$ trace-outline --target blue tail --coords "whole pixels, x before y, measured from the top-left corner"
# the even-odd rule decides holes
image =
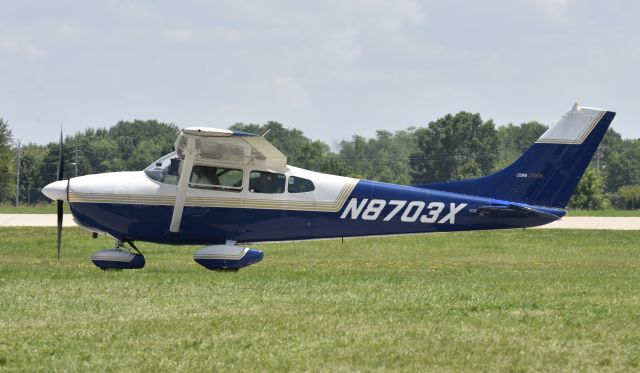
[[[570,111],[563,115],[559,122],[551,127],[516,161],[504,169],[488,176],[472,179],[423,185],[417,187],[490,198],[533,205],[560,208],[566,207],[577,185],[614,117],[615,113],[610,111],[581,107],[576,104]]]

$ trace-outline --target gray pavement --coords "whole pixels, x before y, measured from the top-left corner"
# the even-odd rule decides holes
[[[559,229],[597,229],[620,230],[640,230],[640,217],[566,217],[558,221],[538,228]],[[56,227],[56,214],[0,214],[0,227]],[[63,226],[71,227],[76,226],[71,214],[64,214]]]
[[[595,229],[618,230],[640,230],[640,217],[566,217],[552,223],[537,228],[558,229]]]
[[[0,227],[53,227],[57,226],[57,219],[55,214],[0,214]],[[64,214],[63,219],[63,226],[70,227],[77,226],[73,220],[73,216],[70,214]]]

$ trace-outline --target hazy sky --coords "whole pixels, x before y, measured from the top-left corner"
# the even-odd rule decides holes
[[[177,1],[111,0],[95,1],[54,1],[4,0],[0,2],[0,116],[8,121],[15,137],[21,141],[43,143],[56,140],[61,123],[68,134],[90,127],[108,127],[120,120],[156,118],[183,127],[197,125],[225,128],[238,121],[262,123],[271,120],[302,129],[307,136],[333,144],[356,133],[372,137],[377,129],[397,130],[412,126],[422,126],[444,114],[463,110],[477,112],[499,124],[537,120],[550,124],[575,102],[619,112],[612,126],[626,137],[640,137],[640,72],[640,1],[555,0],[451,1],[376,0],[296,1],[215,1],[199,0]]]

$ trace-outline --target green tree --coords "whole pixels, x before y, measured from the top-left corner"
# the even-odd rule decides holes
[[[92,161],[93,171],[98,173],[116,171],[121,171],[125,169],[125,161],[123,160],[119,149],[120,147],[116,140],[110,137],[105,136],[105,137],[98,138],[91,142],[87,151],[87,153]]]
[[[355,134],[350,141],[342,141],[339,155],[345,162],[351,166],[353,176],[385,182],[403,184],[411,184],[409,157],[416,151],[416,145],[414,133],[415,129],[411,128],[407,130],[398,131],[394,133],[382,130],[377,131],[375,138],[368,139]]]
[[[145,168],[162,155],[169,153],[171,150],[162,144],[151,140],[143,140],[137,144],[132,154],[127,161],[127,169],[132,170],[140,170]]]
[[[615,175],[609,175],[608,168],[608,163],[618,156],[625,146],[626,141],[622,138],[620,133],[616,132],[613,128],[609,128],[599,146],[591,162],[591,166],[597,167],[605,171],[607,182],[604,188],[609,188],[608,184],[610,180],[615,180],[615,177],[609,177]],[[611,191],[618,189],[616,188],[608,190]]]
[[[47,149],[43,146],[35,144],[22,145],[20,151],[20,186],[21,190],[25,190],[25,193],[21,193],[21,202],[40,202],[45,201],[44,197],[34,191],[39,188],[41,188],[43,184],[41,172],[42,165],[45,161],[47,156]]]
[[[11,202],[15,197],[15,161],[16,159],[14,151],[12,147],[12,133],[6,121],[0,118],[0,202]]]
[[[496,153],[498,148],[499,140],[493,121],[489,120],[484,123],[479,113],[460,112],[454,115],[448,114],[428,124],[428,127],[416,130],[417,150],[411,157],[411,161],[413,182],[418,184],[479,176],[492,171],[497,159]]]
[[[133,121],[122,121],[108,129],[96,129],[90,128],[64,139],[64,153],[65,157],[64,174],[66,178],[75,176],[75,169],[74,164],[77,150],[78,175],[118,171],[139,170],[150,164],[161,156],[171,152],[179,132],[178,128],[174,124],[163,123],[156,120],[135,120]],[[47,154],[44,162],[40,165],[41,187],[54,180],[56,176],[59,142],[48,143],[44,148]]]
[[[133,121],[123,121],[119,122],[108,130],[107,137],[113,140],[117,146],[118,157],[123,161],[112,163],[112,171],[139,170],[147,166],[164,154],[169,153],[174,150],[174,144],[180,130],[174,124],[164,123],[154,120],[135,120]]]
[[[318,171],[330,174],[337,175],[352,177],[359,177],[355,172],[351,166],[342,158],[338,155],[333,153],[327,153],[323,159],[323,163],[321,169]]]
[[[615,196],[612,196],[611,201],[614,207],[621,209],[640,209],[640,185],[626,185],[621,187],[616,191]]]
[[[569,204],[570,208],[592,210],[598,210],[606,208],[606,200],[604,192],[604,184],[605,182],[603,174],[595,167],[588,167],[581,179],[575,191]]]
[[[640,184],[640,141],[637,139],[623,139],[621,135],[612,129],[609,129],[604,138],[591,163],[592,166],[599,165],[606,175],[605,191],[610,192],[618,190],[622,186],[627,185]]]
[[[496,165],[497,170],[503,168],[510,164],[514,161],[534,143],[549,127],[536,121],[531,121],[519,125],[509,124],[505,126],[500,126],[497,130],[501,148],[496,155],[499,159]]]

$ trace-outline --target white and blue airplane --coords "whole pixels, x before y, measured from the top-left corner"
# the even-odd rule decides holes
[[[533,227],[555,221],[566,214],[566,207],[573,192],[614,117],[614,112],[575,105],[552,126],[515,162],[494,174],[474,179],[410,186],[398,185],[319,173],[287,165],[287,158],[262,136],[230,130],[196,127],[183,129],[175,142],[175,152],[162,157],[143,171],[96,174],[62,180],[62,151],[60,155],[59,180],[46,186],[42,191],[47,197],[58,202],[58,253],[59,257],[63,202],[67,202],[76,223],[94,234],[105,234],[115,239],[115,248],[98,252],[91,256],[94,264],[103,269],[135,269],[144,267],[145,259],[135,246],[134,240],[177,245],[186,244],[209,245],[194,254],[194,260],[208,269],[235,270],[258,262],[264,257],[261,251],[245,247],[248,243],[329,238]]]

